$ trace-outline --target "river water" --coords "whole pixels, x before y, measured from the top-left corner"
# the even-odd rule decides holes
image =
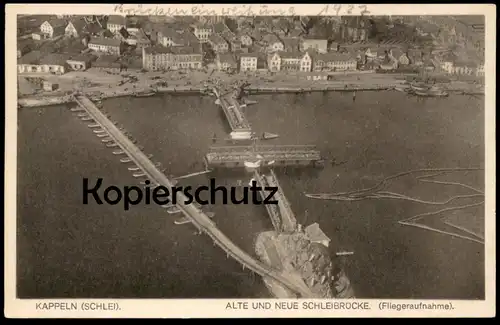
[[[444,99],[421,99],[394,92],[359,92],[354,103],[350,94],[335,93],[294,95],[285,94],[253,96],[259,103],[246,109],[245,113],[256,133],[267,131],[281,135],[270,144],[315,144],[326,159],[344,163],[313,173],[276,172],[299,222],[307,225],[317,221],[331,240],[330,251],[346,250],[356,252],[345,261],[347,270],[359,298],[421,298],[484,299],[484,248],[479,244],[425,230],[399,225],[397,221],[421,213],[444,208],[397,200],[371,200],[351,202],[320,201],[306,198],[302,193],[339,192],[372,186],[385,177],[412,169],[429,168],[484,167],[484,102],[482,98],[454,96]],[[19,297],[112,297],[175,298],[270,297],[262,281],[229,258],[204,235],[196,235],[192,225],[173,225],[175,218],[156,206],[136,206],[127,212],[120,206],[82,204],[82,178],[104,178],[104,185],[134,185],[138,182],[116,156],[69,109],[70,104],[19,111],[18,160],[18,291]],[[182,175],[203,169],[202,159],[215,134],[219,145],[227,138],[228,128],[219,108],[214,105],[213,98],[182,95],[163,95],[149,98],[116,98],[105,101],[103,109],[137,139],[139,144],[173,175]],[[214,220],[223,231],[247,252],[254,254],[253,243],[258,232],[271,229],[272,225],[263,206],[235,206],[218,204],[208,209],[216,213]],[[416,182],[403,177],[392,185],[391,190],[432,201],[440,201],[467,191],[449,186]],[[485,187],[482,171],[449,175],[447,180],[458,181],[480,188]],[[247,174],[216,178],[219,184],[235,185],[238,180],[249,181]],[[182,185],[206,185],[210,176],[202,175],[182,181]],[[480,208],[467,210],[478,223],[484,223],[484,211]],[[474,202],[463,198],[456,206]],[[435,216],[426,223],[438,224]]]

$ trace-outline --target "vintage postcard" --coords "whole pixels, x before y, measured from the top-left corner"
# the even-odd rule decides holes
[[[6,8],[6,150],[5,173],[5,316],[11,318],[169,318],[380,317],[491,317],[495,315],[495,117],[496,11],[494,5],[423,4],[184,4],[180,5],[150,4],[8,4]]]

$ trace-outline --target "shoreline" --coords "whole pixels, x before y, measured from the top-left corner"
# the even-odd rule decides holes
[[[351,86],[347,87],[319,85],[315,87],[280,87],[250,86],[245,89],[252,95],[269,94],[278,94],[293,93],[297,94],[319,92],[345,92],[368,91],[395,91],[396,86]],[[97,92],[87,92],[86,94],[93,100],[102,100],[112,98],[131,96],[140,98],[142,93],[150,91],[156,91],[153,95],[166,93],[171,94],[198,94],[203,95],[206,88],[202,87],[180,86],[179,87],[149,88],[131,91],[115,91],[99,92],[99,94],[94,94]],[[72,95],[48,95],[46,96],[29,96],[18,98],[18,107],[27,108],[40,107],[63,104],[74,102]],[[460,95],[479,95],[484,96],[484,92],[465,91],[462,89],[447,89],[448,92]]]

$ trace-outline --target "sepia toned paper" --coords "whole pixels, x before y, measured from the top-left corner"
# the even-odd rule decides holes
[[[5,316],[13,318],[81,318],[418,317],[490,317],[495,315],[495,124],[495,13],[493,5],[422,4],[221,4],[145,5],[133,4],[11,5],[6,10]],[[166,191],[182,185],[175,204],[159,204],[152,193],[160,184]],[[100,197],[88,195],[100,178]],[[143,200],[126,196],[131,187]],[[252,184],[262,188],[252,197]],[[277,203],[264,204],[266,194]],[[214,187],[222,189],[211,197]]]

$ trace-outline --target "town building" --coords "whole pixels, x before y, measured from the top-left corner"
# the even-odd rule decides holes
[[[198,39],[201,43],[205,43],[209,41],[209,37],[212,35],[213,31],[212,27],[213,26],[200,23],[194,25],[194,29],[193,33]]]
[[[151,71],[167,70],[190,69],[202,69],[202,55],[200,47],[165,47],[158,45],[153,47],[143,48],[142,52],[143,60],[142,64],[143,69]]]
[[[57,83],[53,83],[49,81],[45,80],[44,79],[42,89],[45,91],[53,91],[57,89],[58,88],[58,84]]]
[[[219,53],[225,53],[229,51],[229,45],[227,41],[221,36],[218,34],[212,34],[209,38],[209,42],[214,52]]]
[[[248,34],[246,33],[244,33],[240,35],[240,41],[242,45],[242,46],[249,47],[253,45],[253,41],[252,37]]]
[[[122,28],[126,28],[126,18],[125,16],[115,15],[110,15],[108,18],[106,25],[107,29],[113,33],[115,33],[122,29]]]
[[[281,41],[283,42],[285,52],[296,52],[300,51],[301,46],[301,41],[299,38],[295,37],[281,37]]]
[[[388,55],[380,62],[379,69],[389,71],[396,70],[398,67],[398,63],[396,60],[390,59],[392,58]]]
[[[151,46],[151,42],[145,33],[142,29],[140,29],[134,34],[129,36],[125,41],[128,45],[135,46],[139,49],[142,49],[143,47],[147,47]]]
[[[78,55],[70,57],[66,62],[71,70],[76,71],[84,71],[90,68],[91,66],[91,62],[96,60],[96,57],[90,54],[80,54],[82,55]]]
[[[312,68],[312,58],[310,53],[306,52],[300,53],[302,52],[280,52],[277,54],[281,57],[280,67],[280,71],[293,71],[310,72]],[[271,65],[273,62],[274,57],[271,61]]]
[[[91,38],[89,42],[88,43],[88,48],[89,48],[95,51],[100,52],[116,55],[120,55],[121,51],[121,41],[117,39],[99,38]]]
[[[454,65],[453,70],[453,74],[458,75],[474,75],[474,64],[473,66],[472,62],[459,60],[460,61],[455,62]]]
[[[311,49],[315,50],[319,53],[327,53],[328,51],[328,40],[309,36],[305,36],[301,41],[299,50],[302,51],[308,51],[306,50]]]
[[[44,38],[49,38],[49,39],[57,37],[64,35],[66,26],[67,25],[65,20],[61,19],[49,19],[51,20],[44,21],[40,27],[40,31],[44,36]]]
[[[268,70],[271,72],[277,72],[281,70],[281,56],[278,54],[280,53],[274,52],[276,53],[269,54],[268,57]]]
[[[101,55],[97,60],[92,63],[92,68],[100,71],[104,71],[113,73],[117,73],[121,72],[122,68],[122,64],[119,62],[119,58],[121,58],[117,55]]]
[[[256,71],[257,69],[258,57],[259,57],[258,53],[249,53],[245,54],[241,54],[240,59],[240,72],[251,71]]]
[[[452,74],[454,71],[454,64],[456,60],[457,62],[457,56],[452,53],[447,53],[444,55],[439,59],[440,67],[442,70],[449,74]]]
[[[116,32],[113,36],[114,39],[120,40],[120,42],[124,42],[131,36],[128,31],[124,28],[121,28],[120,30]]]
[[[134,35],[138,32],[141,27],[141,24],[138,22],[126,21],[126,24],[125,29],[130,35]]]
[[[347,54],[332,52],[331,53],[317,54],[313,55],[313,70],[317,72],[318,71],[352,71],[357,69],[357,63],[356,59]]]
[[[229,72],[233,72],[237,70],[237,63],[232,53],[221,53],[216,55],[216,57],[215,62],[218,70],[221,71]]]
[[[63,74],[67,71],[69,67],[66,61],[71,57],[65,54],[53,53],[45,54],[38,50],[34,51],[30,52],[18,59],[18,66],[17,64],[18,73],[23,74],[56,74],[58,75]]]
[[[205,24],[214,24],[223,23],[225,19],[226,16],[220,15],[216,16],[197,16],[197,19],[201,22]]]
[[[484,66],[484,64],[485,63],[481,62],[477,64],[476,71],[476,76],[484,77],[485,73]]]
[[[71,19],[68,23],[65,28],[65,35],[71,37],[79,37],[83,35],[86,24],[87,25],[84,19],[80,18],[74,18],[76,19]]]
[[[157,33],[157,42],[162,45],[166,47],[187,46],[200,46],[200,43],[198,39],[193,33],[189,31],[179,30],[169,27],[162,27]]]
[[[284,51],[284,45],[283,43],[277,35],[271,33],[266,35],[262,38],[263,43],[266,45],[266,51],[270,53],[281,51]]]
[[[398,64],[399,65],[407,66],[408,65],[411,63],[410,57],[409,57],[407,52],[401,50],[396,48],[389,50],[388,54],[392,60],[396,61]]]
[[[18,59],[17,64],[17,70],[19,74],[28,73],[41,73],[43,72],[42,68],[40,64],[40,59],[41,59],[43,55],[39,50],[37,50],[29,52]]]

